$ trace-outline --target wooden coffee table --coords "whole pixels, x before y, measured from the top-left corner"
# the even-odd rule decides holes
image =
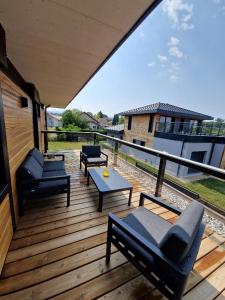
[[[128,190],[130,191],[129,196],[128,205],[130,206],[131,202],[132,192],[133,186],[116,171],[112,168],[108,168],[109,173],[109,177],[104,177],[102,173],[103,173],[103,168],[92,168],[88,170],[87,179],[87,185],[89,185],[90,178],[90,176],[99,192],[99,201],[98,212],[102,212],[103,199],[103,195],[109,193],[121,191]]]

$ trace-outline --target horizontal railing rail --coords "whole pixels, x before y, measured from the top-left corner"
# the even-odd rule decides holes
[[[98,139],[97,138],[97,137],[101,137],[105,139],[111,140],[115,142],[114,148],[117,149],[119,144],[125,145],[132,148],[155,156],[160,158],[162,160],[173,162],[184,166],[196,169],[202,172],[216,177],[225,180],[225,170],[209,165],[203,164],[205,163],[200,163],[192,160],[181,157],[162,151],[157,150],[143,146],[138,145],[130,142],[113,137],[96,132],[90,132],[68,131],[47,131],[45,130],[41,132],[45,135],[52,134],[63,134],[84,135],[92,135],[94,140]]]
[[[225,124],[218,125],[218,124],[209,123],[209,124],[205,123],[200,125],[189,122],[156,122],[156,127],[155,131],[161,133],[181,134],[190,135],[211,136],[225,136]]]

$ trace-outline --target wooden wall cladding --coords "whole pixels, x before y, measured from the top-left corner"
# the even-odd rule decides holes
[[[0,205],[0,274],[2,269],[8,250],[13,234],[12,220],[11,215],[9,199],[9,196],[7,195]]]
[[[26,156],[30,149],[34,147],[33,131],[32,110],[32,102],[26,94],[25,94],[3,74],[0,74],[1,85],[3,102],[5,122],[6,132],[8,151],[10,172],[12,188],[13,200],[16,218],[16,222],[18,222],[19,216],[19,211],[17,194],[16,185],[16,172],[18,168]],[[21,108],[20,97],[22,96],[28,98],[28,108]]]

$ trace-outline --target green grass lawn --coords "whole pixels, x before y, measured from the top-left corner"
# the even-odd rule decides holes
[[[83,144],[92,144],[89,142],[75,142],[59,141],[51,141],[48,143],[49,149],[49,151],[53,151],[66,150],[79,150],[81,149]]]

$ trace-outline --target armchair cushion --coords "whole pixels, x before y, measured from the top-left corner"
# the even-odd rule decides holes
[[[108,161],[104,158],[100,157],[95,157],[91,158],[88,158],[87,161],[88,164],[102,163]]]
[[[27,158],[21,166],[19,172],[20,179],[23,181],[24,180],[30,180],[40,178],[42,177],[43,170],[41,166],[37,161],[37,160],[32,157],[34,156],[28,156]]]
[[[37,148],[33,148],[29,153],[29,155],[33,157],[40,165],[42,168],[44,164],[44,158],[42,154]]]
[[[199,229],[202,220],[204,209],[202,205],[195,201],[193,201],[187,208],[187,209],[183,211],[176,223],[171,227],[165,235],[160,244],[160,248],[165,255],[169,258],[175,261],[179,262],[183,260],[188,253],[191,248],[197,232]]]
[[[82,148],[82,152],[86,154],[88,158],[93,158],[100,157],[101,155],[101,149],[99,145],[83,145]]]
[[[162,218],[143,207],[139,207],[122,220],[126,223],[146,239],[150,241],[152,243],[158,246],[164,236],[172,226],[171,224]]]

